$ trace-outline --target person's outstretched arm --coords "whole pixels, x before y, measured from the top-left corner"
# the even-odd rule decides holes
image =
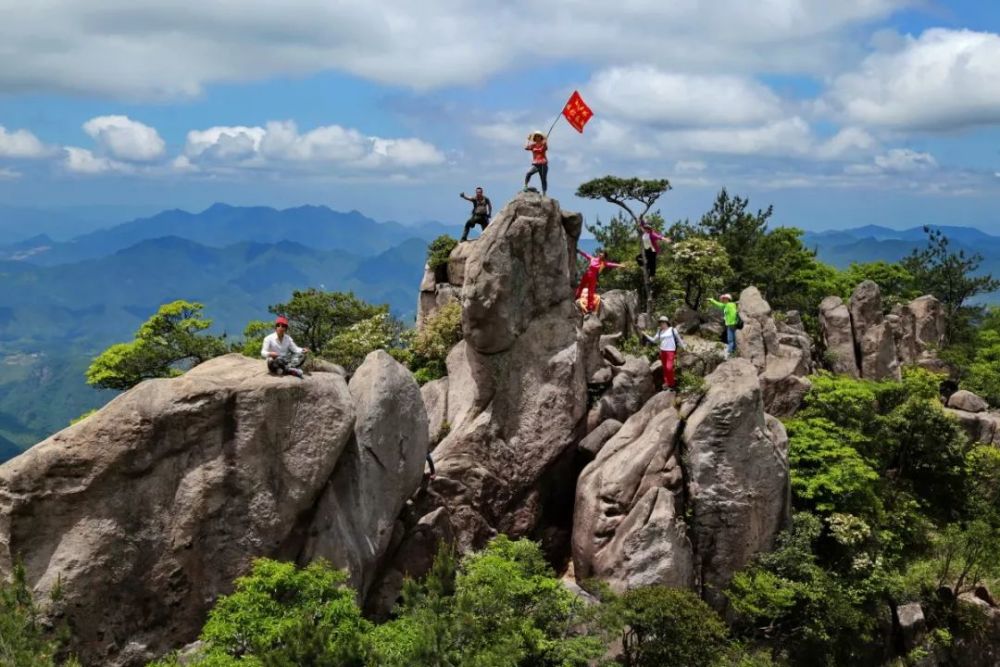
[[[463,193],[460,193],[460,198],[464,199],[471,202],[472,201],[474,201],[475,200],[471,197],[466,196],[463,191]]]
[[[658,342],[660,334],[658,330],[655,336],[651,336],[644,332],[640,332],[645,339],[650,342],[654,344]]]
[[[593,257],[581,249],[578,248],[577,251],[578,253],[588,260],[588,261],[593,259]]]
[[[720,308],[725,309],[725,304],[713,298],[707,298],[708,302],[712,305]]]
[[[605,266],[608,268],[620,268],[624,266],[623,264],[609,261],[605,260]]]

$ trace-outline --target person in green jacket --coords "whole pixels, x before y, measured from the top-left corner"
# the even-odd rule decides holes
[[[727,358],[735,353],[736,345],[735,333],[739,319],[737,303],[732,301],[732,295],[727,293],[720,295],[719,300],[709,298],[708,301],[713,305],[722,309],[726,328],[726,339],[727,343],[726,356]]]

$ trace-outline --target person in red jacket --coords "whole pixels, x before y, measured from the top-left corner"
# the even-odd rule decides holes
[[[588,260],[589,265],[582,278],[577,288],[575,298],[579,299],[585,288],[587,291],[587,301],[586,312],[592,312],[596,306],[595,301],[598,277],[601,271],[607,268],[618,268],[622,266],[621,264],[608,261],[603,250],[597,252],[594,257],[582,250],[578,249],[578,253]]]
[[[547,150],[548,148],[546,136],[540,131],[536,131],[531,133],[525,146],[525,150],[532,152],[532,166],[525,176],[525,190],[528,190],[529,183],[532,175],[536,173],[539,175],[542,188],[542,194],[545,195],[547,191],[547,177],[548,169]]]

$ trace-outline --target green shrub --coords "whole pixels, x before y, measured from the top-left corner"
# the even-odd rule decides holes
[[[10,581],[6,582],[0,579],[0,665],[16,667],[54,667],[59,664],[68,667],[79,664],[71,657],[64,661],[57,658],[61,646],[68,638],[65,631],[53,632],[43,623],[29,587],[24,566],[16,562]]]
[[[342,366],[350,374],[354,373],[371,351],[382,349],[390,352],[401,348],[402,325],[385,310],[367,319],[359,321],[340,331],[324,346],[321,352],[322,356]]]
[[[440,269],[447,266],[449,258],[451,253],[458,244],[458,240],[448,235],[441,235],[432,241],[428,246],[427,263],[430,269],[436,272]]]

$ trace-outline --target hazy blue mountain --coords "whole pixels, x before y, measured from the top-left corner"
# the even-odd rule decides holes
[[[19,242],[40,234],[46,235],[57,241],[64,241],[102,228],[106,228],[130,219],[149,214],[157,209],[146,206],[92,206],[62,207],[49,209],[0,205],[0,245]]]
[[[6,461],[20,453],[21,449],[12,442],[0,436],[0,462]]]
[[[394,222],[377,222],[356,211],[341,213],[322,206],[304,206],[281,210],[268,207],[235,207],[224,204],[216,204],[198,214],[174,209],[82,235],[62,243],[41,243],[33,248],[25,248],[23,241],[15,246],[0,246],[0,259],[20,258],[34,264],[50,266],[103,257],[146,240],[171,236],[186,239],[209,247],[224,247],[243,242],[271,244],[283,241],[294,241],[308,247],[323,250],[343,250],[355,255],[366,256],[384,251],[414,237],[429,241],[441,234],[455,231],[438,223],[430,222],[409,226]]]

